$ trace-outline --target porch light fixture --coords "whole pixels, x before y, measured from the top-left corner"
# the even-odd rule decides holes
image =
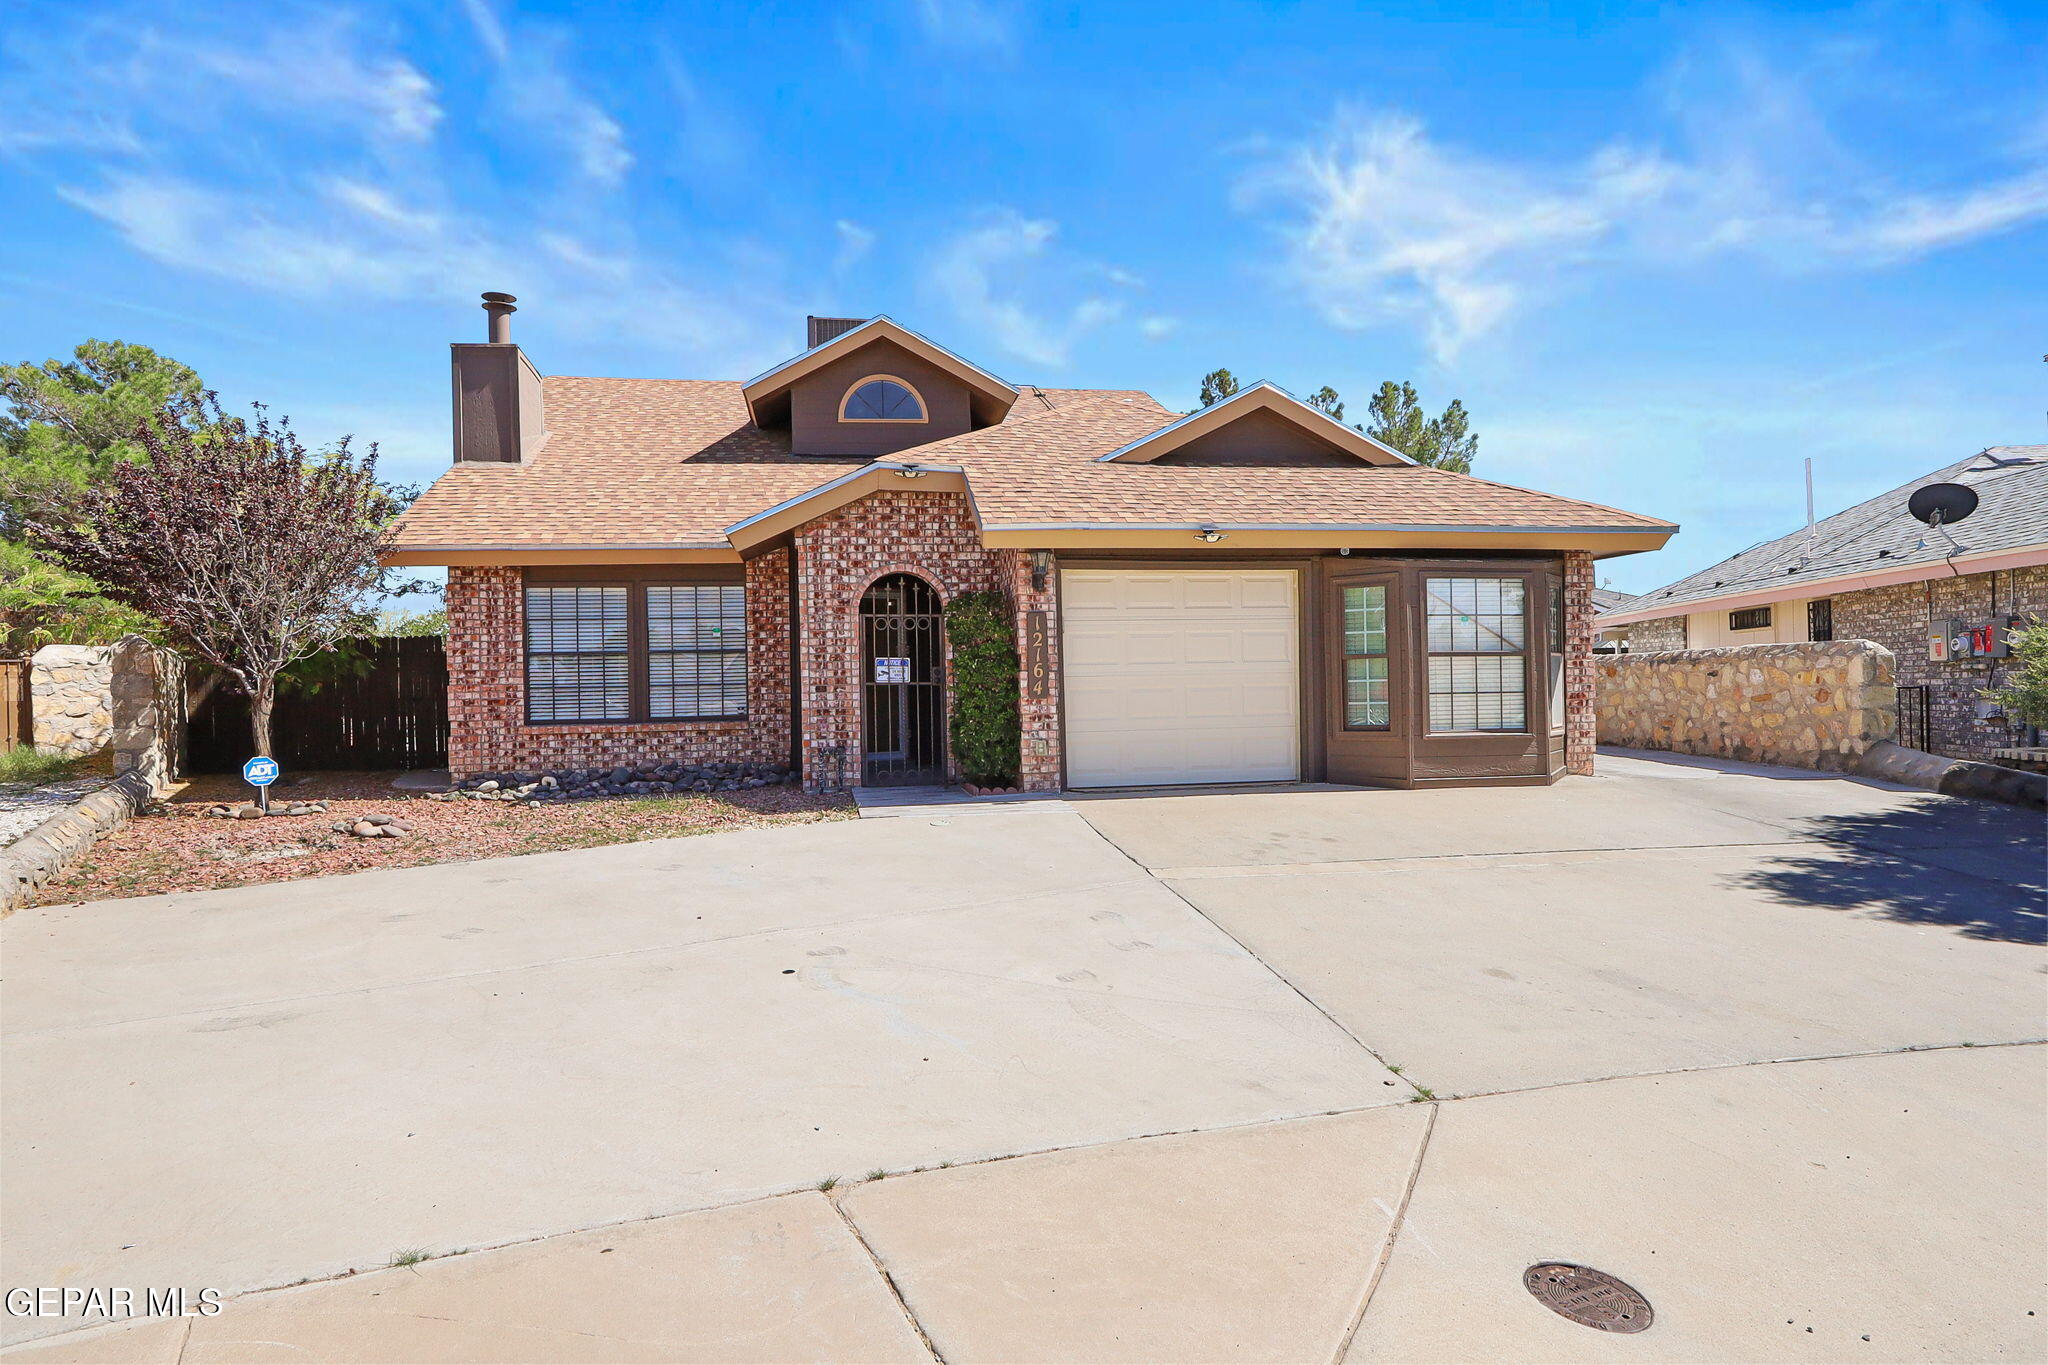
[[[897,471],[904,479],[911,479],[922,477],[927,471],[919,465],[914,463],[906,463],[899,467]]]
[[[1053,562],[1053,553],[1048,550],[1038,550],[1031,553],[1031,580],[1033,592],[1041,592],[1045,590]]]
[[[1222,541],[1226,538],[1226,533],[1212,525],[1205,525],[1196,531],[1195,535],[1199,541],[1212,544]]]

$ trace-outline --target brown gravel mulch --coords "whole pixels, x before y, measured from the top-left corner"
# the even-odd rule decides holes
[[[789,785],[726,793],[632,797],[561,803],[534,808],[507,802],[425,800],[422,793],[393,791],[395,773],[309,773],[272,789],[273,807],[304,800],[328,802],[326,813],[247,820],[208,818],[197,813],[222,801],[246,805],[251,789],[232,776],[203,776],[94,846],[63,876],[45,886],[36,904],[59,904],[256,884],[369,870],[472,860],[765,826],[851,818],[857,811],[846,797],[811,794]],[[393,816],[412,828],[400,838],[360,838],[334,831],[333,824],[373,814]]]

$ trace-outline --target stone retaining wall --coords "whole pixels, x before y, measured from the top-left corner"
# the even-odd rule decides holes
[[[158,790],[182,775],[185,734],[185,670],[181,656],[155,646],[141,636],[128,636],[108,646],[46,645],[32,657],[30,676],[33,744],[40,752],[86,758],[110,749],[116,773],[138,771]]]
[[[1722,757],[1746,761],[1836,771],[1849,771],[1873,744],[1892,738],[1896,723],[1895,661],[1890,650],[1865,639],[1603,656],[1596,660],[1596,714],[1600,743]]]
[[[90,757],[107,748],[112,738],[112,646],[48,645],[34,653],[29,672],[32,719],[31,742],[39,752],[70,757]]]
[[[0,911],[11,911],[32,899],[40,887],[63,870],[101,836],[122,826],[154,796],[151,783],[140,773],[130,771],[73,805],[67,807],[0,851]]]

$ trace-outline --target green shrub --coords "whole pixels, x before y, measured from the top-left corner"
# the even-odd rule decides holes
[[[2011,663],[2005,685],[1982,695],[1999,703],[2008,716],[2033,727],[2048,728],[2048,622],[2014,632],[2011,638]]]
[[[1019,672],[1012,611],[1004,596],[995,592],[975,592],[962,595],[946,606],[946,631],[953,657],[953,687],[950,722],[951,747],[966,780],[981,786],[1015,786],[1020,766]]]

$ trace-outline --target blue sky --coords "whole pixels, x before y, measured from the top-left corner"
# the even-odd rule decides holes
[[[1412,378],[1431,407],[1462,397],[1482,437],[1477,474],[1671,517],[1686,529],[1667,551],[1603,563],[1602,580],[1641,591],[1793,526],[1803,514],[1801,458],[1812,455],[1824,513],[1989,444],[2048,442],[2048,15],[2037,5],[1665,6],[1046,5],[984,0],[609,6],[457,0],[438,5],[26,4],[0,37],[0,357],[41,360],[94,335],[146,342],[191,364],[232,404],[258,398],[292,415],[308,438],[379,440],[393,475],[427,480],[447,462],[447,342],[480,338],[479,290],[519,294],[515,334],[546,373],[741,378],[799,349],[803,314],[889,313],[1015,382],[1148,389],[1178,407],[1216,365],[1305,392],[1332,383],[1355,411],[1382,378]]]

